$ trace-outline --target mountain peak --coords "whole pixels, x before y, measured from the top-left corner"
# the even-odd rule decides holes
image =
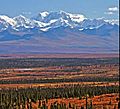
[[[26,16],[20,15],[15,17],[12,19],[17,20],[24,20],[29,18],[24,17]]]
[[[12,25],[12,26],[16,24],[16,22],[11,18],[5,15],[0,15],[0,23],[3,22],[7,23],[8,25]]]
[[[42,20],[47,16],[49,15],[49,12],[45,11],[41,12],[40,12],[37,17],[37,20],[41,21]]]
[[[49,13],[50,12],[44,11],[38,14],[42,15],[40,16],[46,17]]]

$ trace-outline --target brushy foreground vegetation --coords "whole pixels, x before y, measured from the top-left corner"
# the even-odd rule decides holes
[[[25,109],[26,104],[27,105],[27,109],[33,109],[31,103],[34,102],[39,101],[38,109],[48,109],[47,106],[47,102],[49,99],[64,98],[77,98],[82,99],[82,97],[85,97],[87,101],[87,96],[92,97],[97,95],[113,93],[119,93],[119,87],[117,86],[95,86],[85,85],[81,85],[77,84],[79,85],[69,85],[64,87],[56,88],[44,88],[40,87],[34,88],[30,87],[32,88],[20,89],[1,89],[0,92],[0,109]],[[54,104],[50,104],[51,109],[67,109],[65,105],[66,104],[57,105],[56,103]],[[92,102],[91,100],[91,105],[88,105],[86,102],[87,107],[90,107],[87,109],[92,109]],[[84,107],[81,107],[81,109],[84,109]],[[72,109],[76,109],[75,107]],[[42,100],[42,105],[41,103]]]

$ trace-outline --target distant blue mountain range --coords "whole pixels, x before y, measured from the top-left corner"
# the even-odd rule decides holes
[[[112,21],[112,22],[107,20],[101,19],[89,19],[84,16],[85,15],[67,13],[63,11],[59,11],[61,12],[43,12],[38,14],[38,15],[31,18],[27,18],[21,15],[18,16],[13,18],[3,15],[0,16],[0,53],[22,53],[26,52],[49,53],[99,53],[118,52],[119,46],[118,48],[119,42],[119,25]]]

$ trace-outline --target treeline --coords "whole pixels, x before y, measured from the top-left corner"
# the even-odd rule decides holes
[[[79,85],[70,85],[59,88],[41,88],[43,87],[31,88],[33,87],[24,89],[23,88],[17,89],[1,89],[0,92],[0,109],[21,109],[20,107],[21,106],[23,107],[22,109],[24,109],[26,104],[29,104],[28,109],[32,109],[31,103],[34,102],[35,104],[38,100],[39,102],[39,109],[47,109],[47,105],[46,104],[48,100],[48,99],[61,98],[74,98],[79,97],[77,98],[82,99],[83,95],[85,98],[87,94],[90,98],[91,97],[98,95],[112,93],[119,93],[119,87],[117,86],[95,86],[85,85],[81,85],[77,84]],[[58,109],[56,108],[54,108],[55,104],[51,104],[51,109]],[[66,104],[61,104],[62,107],[66,106],[64,105]],[[65,108],[58,108],[60,109],[67,109]],[[16,108],[17,107],[19,107],[20,108]],[[42,106],[41,104],[42,101]],[[60,104],[59,105],[60,107]]]
[[[68,78],[58,79],[36,79],[35,77],[33,80],[31,76],[31,79],[27,79],[29,80],[25,79],[17,80],[18,79],[12,80],[0,80],[0,84],[25,84],[40,83],[53,83],[68,82],[109,82],[107,83],[111,82],[115,82],[119,81],[119,77],[94,77],[96,78],[92,77],[82,77],[74,78],[70,78],[66,79]]]
[[[98,58],[86,58],[88,59],[84,58],[23,58],[19,59],[15,58],[16,59],[0,59],[0,69],[15,68],[26,68],[41,67],[56,66],[82,66],[93,65],[100,64],[104,65],[109,64],[117,64],[119,63],[119,59],[117,58],[102,58],[104,59]]]

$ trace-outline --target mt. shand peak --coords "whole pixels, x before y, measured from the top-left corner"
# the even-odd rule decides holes
[[[22,15],[17,16],[13,18],[4,15],[0,15],[0,51],[5,52],[12,47],[12,51],[11,52],[33,52],[53,52],[57,53],[58,52],[62,53],[67,52],[73,52],[77,53],[82,52],[117,52],[118,50],[118,34],[119,26],[120,25],[113,23],[117,21],[113,20],[112,21],[101,19],[103,18],[90,19],[81,14],[73,14],[62,11],[56,12],[48,12],[44,11],[46,12],[42,12],[35,16],[31,18],[28,18]],[[19,45],[22,45],[20,49]]]

